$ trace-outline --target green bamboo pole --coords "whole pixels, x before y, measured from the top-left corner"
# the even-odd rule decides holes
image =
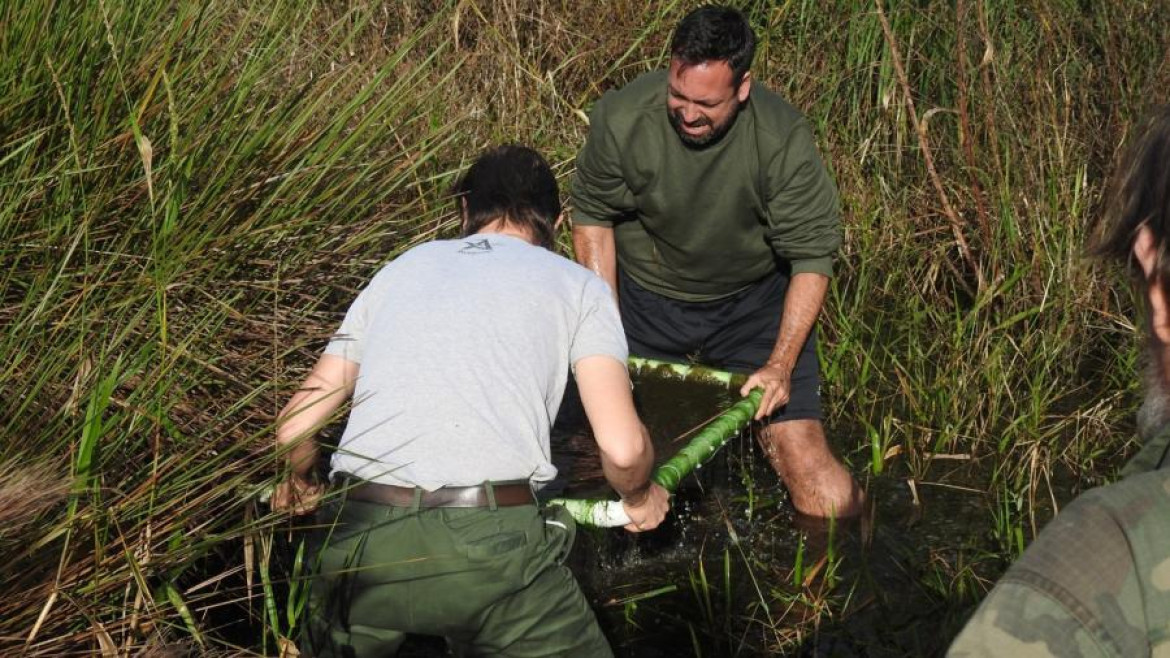
[[[683,478],[707,461],[729,440],[740,433],[751,421],[759,407],[763,391],[756,388],[703,427],[686,446],[656,469],[651,478],[672,494]],[[552,499],[548,504],[563,506],[578,523],[593,527],[616,527],[629,524],[622,502],[602,499]],[[737,388],[746,380],[745,376],[718,371],[700,366],[690,366],[643,359],[630,358],[631,372],[642,374],[649,372],[659,376],[679,377],[692,381],[718,382]]]
[[[736,436],[750,423],[759,407],[764,390],[756,388],[702,428],[689,443],[671,458],[659,466],[651,478],[670,492],[674,492],[683,478],[711,458],[727,441]]]
[[[747,381],[747,375],[740,373],[731,373],[710,368],[702,365],[682,364],[638,357],[629,357],[628,362],[629,373],[642,377],[649,376],[666,379],[676,379],[703,384],[720,384],[732,389],[738,390]]]

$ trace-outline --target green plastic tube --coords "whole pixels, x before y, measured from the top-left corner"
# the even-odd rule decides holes
[[[759,407],[763,391],[756,388],[707,424],[677,453],[657,468],[651,478],[673,494],[680,482],[702,464],[710,460],[727,441],[741,432],[751,421]],[[736,389],[746,380],[746,376],[723,372],[700,366],[690,366],[636,358],[630,358],[630,371],[640,375],[649,373],[656,376],[676,377],[691,381],[723,384]],[[554,499],[549,501],[549,505],[560,505],[566,508],[578,523],[593,527],[620,527],[630,522],[620,501],[600,499]]]

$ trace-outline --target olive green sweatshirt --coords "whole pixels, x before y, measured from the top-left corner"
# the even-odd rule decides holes
[[[614,227],[619,266],[640,285],[665,296],[686,301],[712,300],[732,294],[779,268],[832,275],[832,257],[842,241],[838,193],[819,155],[809,122],[787,102],[755,82],[730,131],[719,141],[701,150],[686,147],[670,124],[666,108],[667,76],[665,70],[644,74],[620,90],[607,92],[593,108],[588,139],[578,156],[571,186],[574,224]]]

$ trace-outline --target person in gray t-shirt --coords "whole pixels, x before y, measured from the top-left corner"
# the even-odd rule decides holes
[[[347,472],[364,480],[434,490],[442,486],[467,486],[492,481],[528,480],[539,486],[556,476],[549,454],[549,427],[560,405],[570,365],[590,356],[605,356],[623,364],[628,356],[618,314],[606,284],[586,269],[513,235],[483,232],[462,239],[432,242],[413,249],[382,269],[355,301],[326,352],[361,365],[352,412],[332,464],[334,473]]]
[[[413,248],[382,269],[352,304],[339,330],[300,389],[280,414],[277,436],[280,449],[287,451],[291,474],[274,492],[273,507],[301,513],[315,508],[323,490],[309,478],[318,456],[314,433],[350,395],[355,398],[345,431],[332,460],[331,477],[343,492],[318,510],[322,543],[304,646],[311,655],[356,655],[393,653],[407,632],[443,635],[452,643],[479,653],[518,655],[608,655],[608,647],[576,583],[561,562],[572,542],[573,522],[560,508],[539,509],[531,492],[556,476],[550,457],[549,432],[572,367],[598,444],[605,476],[624,501],[633,533],[656,528],[668,510],[668,493],[649,479],[654,449],[634,410],[625,363],[628,350],[608,285],[586,269],[547,250],[561,208],[556,181],[545,160],[529,148],[497,147],[480,157],[456,187],[464,222],[463,239],[435,241]]]

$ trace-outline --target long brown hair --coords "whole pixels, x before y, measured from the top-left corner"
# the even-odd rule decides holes
[[[1170,260],[1167,256],[1167,250],[1170,245],[1170,106],[1163,106],[1151,115],[1139,136],[1126,150],[1113,177],[1107,196],[1107,205],[1097,232],[1098,239],[1092,253],[1127,263],[1131,270],[1140,280],[1144,279],[1132,256],[1134,243],[1139,229],[1143,224],[1150,228],[1157,244],[1158,260],[1156,271],[1165,282],[1170,282]]]

